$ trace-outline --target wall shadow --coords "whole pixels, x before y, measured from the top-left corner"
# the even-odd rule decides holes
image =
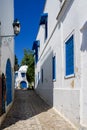
[[[84,23],[82,30],[81,28],[82,37],[82,41],[80,50],[83,51],[81,52],[87,51],[87,22],[86,20],[85,25]]]
[[[62,18],[61,16],[62,19],[60,20],[64,21],[68,13],[71,8],[74,1],[75,0],[68,1],[70,0],[67,0],[65,4],[64,8],[62,12],[62,16],[61,14]],[[67,7],[68,5],[68,9]],[[63,16],[63,14],[64,14],[64,15]]]
[[[49,108],[50,110],[50,106],[43,101],[45,100],[43,100],[36,94],[34,90],[15,90],[15,97],[14,102],[12,107],[8,113],[5,119],[0,128],[0,130],[2,130],[11,126],[15,124],[16,124],[16,122],[29,119],[39,114],[48,110]]]
[[[51,48],[49,48],[46,53],[42,56],[41,60],[40,64],[41,62],[39,73],[40,73],[39,80],[37,83],[36,91],[40,96],[41,97],[52,107],[53,107],[53,87],[52,72],[52,64],[53,50],[52,52]]]

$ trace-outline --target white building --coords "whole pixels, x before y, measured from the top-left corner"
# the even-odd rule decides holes
[[[26,76],[26,74],[28,67],[27,65],[24,65],[20,67],[18,71],[15,72],[15,88],[20,88],[24,89],[28,88],[28,82]]]
[[[44,98],[45,101],[52,106],[61,114],[66,118],[73,124],[80,129],[80,128],[85,127],[87,127],[87,74],[87,12],[87,1],[85,0],[46,0],[46,1],[43,13],[41,16],[40,23],[40,28],[39,28],[36,40],[33,45],[33,49],[35,52],[35,87],[36,91],[40,96]]]
[[[16,22],[16,20],[14,24],[14,0],[0,0],[0,125],[1,123],[5,117],[5,116],[10,108],[13,102],[14,96],[14,33],[17,34],[18,34],[19,30],[19,23]],[[14,26],[14,31],[13,29]]]

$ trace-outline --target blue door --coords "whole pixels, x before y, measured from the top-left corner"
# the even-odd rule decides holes
[[[27,88],[27,83],[24,81],[23,81],[20,83],[21,87],[22,88]]]
[[[11,65],[9,58],[7,61],[6,68],[6,97],[7,105],[9,105],[12,101],[12,78]]]

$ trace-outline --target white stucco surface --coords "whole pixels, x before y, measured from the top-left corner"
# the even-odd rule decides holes
[[[44,29],[43,25],[39,28],[36,40],[40,40],[39,56],[39,60],[35,68],[35,87],[38,94],[52,106],[56,108],[57,112],[58,111],[75,125],[78,127],[83,126],[87,126],[87,81],[87,43],[87,13],[87,1],[79,0],[70,0],[66,1],[62,7],[61,6],[58,0],[54,0],[53,2],[49,0],[47,0],[45,5],[44,12],[49,14],[48,15],[48,36],[46,40],[44,42]],[[74,37],[74,76],[72,77],[66,78],[65,75],[65,42],[73,35]],[[52,58],[55,54],[56,58],[56,79],[54,82],[52,79]],[[41,77],[41,71],[43,68],[43,82],[42,84]],[[39,83],[38,80],[38,71],[40,75],[39,79]]]
[[[25,82],[27,86],[26,86],[28,89],[29,85],[28,87],[28,82],[26,76],[26,71],[27,73],[28,66],[26,65],[24,65],[20,67],[18,71],[15,72],[15,88],[21,88],[21,82],[24,81]],[[24,72],[25,76],[22,76],[22,72],[23,74]]]
[[[3,119],[4,119],[6,114],[10,108],[12,104],[14,97],[14,38],[13,34],[14,34],[13,28],[14,14],[14,0],[0,0],[0,76],[3,72],[4,73],[6,77],[6,66],[8,58],[11,64],[12,83],[12,102],[7,106],[6,107],[6,113],[0,117],[0,125]]]

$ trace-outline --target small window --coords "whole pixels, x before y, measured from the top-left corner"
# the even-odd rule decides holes
[[[36,54],[35,57],[35,62],[37,65],[38,59],[38,54]]]
[[[74,75],[74,41],[73,34],[65,43],[65,65],[66,63],[65,72],[65,76],[68,77],[66,76],[70,76]]]
[[[35,41],[34,41],[33,45],[32,50],[34,50],[35,63],[36,65],[38,61],[38,56],[40,44],[40,42],[41,41],[37,40]]]
[[[25,77],[25,73],[21,73],[21,76],[24,77]]]
[[[18,73],[15,73],[15,78],[19,77],[18,76]]]
[[[47,27],[48,22],[46,20],[45,27],[45,41],[47,39],[48,33],[48,25]]]
[[[56,80],[56,56],[53,56],[52,61],[52,73],[53,75],[52,76],[53,80]]]
[[[47,39],[48,33],[48,13],[44,13],[41,15],[40,24],[40,25],[44,25],[45,27],[45,31],[44,29],[45,35],[45,41]]]

